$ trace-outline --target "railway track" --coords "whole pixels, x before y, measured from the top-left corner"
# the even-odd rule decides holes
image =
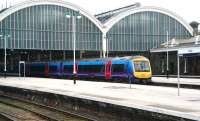
[[[90,119],[72,114],[71,114],[67,112],[55,109],[47,106],[41,105],[27,101],[19,100],[21,99],[11,97],[7,95],[0,94],[0,119],[3,119],[0,121],[92,121],[94,120]]]
[[[12,116],[2,113],[0,113],[0,120],[3,121],[16,121],[12,118],[10,117]]]
[[[6,121],[48,121],[42,117],[41,117],[35,113],[28,111],[12,105],[10,105],[7,103],[0,102],[0,120],[3,121],[1,120]]]

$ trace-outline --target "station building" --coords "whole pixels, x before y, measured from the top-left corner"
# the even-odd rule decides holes
[[[172,76],[176,76],[177,74],[177,59],[179,56],[180,64],[180,74],[185,77],[199,77],[200,73],[200,49],[200,35],[196,35],[198,36],[192,37],[189,39],[173,39],[166,42],[162,44],[161,45],[159,48],[154,48],[150,50],[151,52],[151,62],[153,66],[154,64],[154,74],[158,75],[156,76],[166,75],[167,63],[166,59],[167,53],[168,50],[168,56],[169,60],[168,62],[169,74]]]
[[[95,57],[94,58],[104,57],[108,55],[110,57],[130,55],[142,55],[146,56],[152,60],[160,61],[159,58],[154,59],[150,51],[151,49],[160,48],[161,44],[166,42],[167,40],[178,39],[190,39],[193,35],[193,29],[183,18],[172,12],[163,8],[155,7],[143,7],[138,3],[132,5],[106,12],[95,15],[91,15],[89,12],[78,6],[64,1],[48,0],[36,0],[32,1],[26,1],[2,10],[0,12],[0,35],[2,35],[0,38],[0,71],[3,71],[4,58],[4,50],[6,47],[7,53],[7,66],[9,72],[14,72],[16,69],[19,61],[33,62],[36,61],[48,61],[71,60],[73,56],[73,41],[75,37],[76,43],[76,59]],[[152,65],[152,69],[154,70],[154,65]],[[81,18],[77,18],[80,14]],[[162,67],[162,64],[158,65]]]

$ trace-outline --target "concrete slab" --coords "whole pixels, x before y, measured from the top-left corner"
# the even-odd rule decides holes
[[[181,89],[181,95],[177,97],[177,89],[172,87],[163,87],[140,85],[132,85],[132,88],[130,89],[128,84],[111,83],[101,82],[77,81],[77,85],[74,85],[72,80],[53,79],[41,78],[9,78],[5,79],[1,78],[0,81],[0,85],[29,89],[60,94],[70,96],[87,99],[119,105],[136,108],[149,111],[161,113],[195,120],[200,121],[200,90],[190,89]]]
[[[152,81],[156,83],[169,83],[176,84],[177,82],[177,78],[173,78],[159,77],[152,77]],[[180,82],[181,84],[192,85],[200,85],[200,79],[198,78],[180,78]]]

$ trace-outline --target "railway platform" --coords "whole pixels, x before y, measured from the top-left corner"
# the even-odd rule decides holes
[[[200,121],[200,90],[181,88],[180,91],[180,96],[177,95],[177,88],[171,87],[165,87],[146,85],[138,85],[132,84],[131,89],[129,84],[113,83],[101,82],[81,81],[77,81],[76,85],[73,84],[73,80],[56,79],[38,78],[22,78],[10,77],[5,79],[0,77],[0,86],[4,86],[13,87],[50,93],[64,95],[81,99],[91,100],[92,101],[108,103],[113,105],[126,107],[153,112],[169,116],[182,117],[180,118],[196,121]]]
[[[152,81],[155,83],[166,83],[177,84],[177,78],[173,77],[165,78],[167,77],[152,77]],[[180,78],[180,82],[181,84],[190,85],[199,85],[200,87],[200,78]]]

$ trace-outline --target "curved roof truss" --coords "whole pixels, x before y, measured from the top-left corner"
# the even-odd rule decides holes
[[[89,12],[76,5],[63,1],[59,0],[31,0],[23,2],[11,7],[3,12],[1,13],[0,14],[0,21],[1,21],[13,13],[25,8],[38,5],[55,5],[68,8],[73,10],[75,11],[79,11],[80,13],[81,14],[88,18],[91,21],[103,32],[102,25],[93,15],[89,14]]]
[[[173,18],[179,22],[188,30],[191,35],[193,35],[193,30],[191,26],[181,17],[174,13],[168,10],[162,8],[154,7],[146,6],[148,7],[141,7],[133,9],[131,9],[129,10],[116,15],[117,16],[114,16],[107,21],[103,26],[104,26],[104,30],[106,33],[118,22],[122,19],[130,15],[141,12],[149,11],[161,13],[169,16]]]
[[[1,21],[6,18],[6,17],[19,10],[29,7],[37,5],[56,5],[68,8],[73,10],[78,11],[83,15],[93,22],[103,33],[107,33],[114,25],[122,19],[130,15],[140,12],[150,11],[155,12],[161,13],[169,16],[173,18],[179,22],[188,30],[191,35],[193,35],[193,30],[191,26],[181,17],[174,13],[168,10],[162,8],[156,7],[142,7],[131,9],[116,15],[109,19],[106,23],[102,25],[100,21],[96,19],[93,15],[89,14],[89,12],[76,5],[64,1],[50,0],[30,0],[18,4],[8,9],[1,13],[0,14],[0,21]]]

